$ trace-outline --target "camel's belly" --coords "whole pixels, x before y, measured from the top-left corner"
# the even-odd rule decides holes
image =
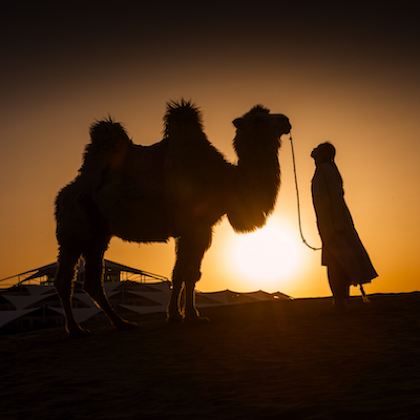
[[[128,241],[139,242],[166,242],[172,235],[169,228],[161,218],[157,219],[158,218],[151,219],[151,215],[147,211],[143,211],[136,214],[129,214],[122,212],[123,219],[118,219],[111,221],[110,226],[111,233],[115,236]],[[157,215],[154,212],[154,217]]]
[[[137,194],[124,192],[122,194],[118,189],[111,188],[105,188],[97,194],[96,199],[97,204],[107,223],[112,234],[125,240],[139,242],[166,242],[172,234],[171,224],[167,213],[166,206],[163,199],[158,196]]]

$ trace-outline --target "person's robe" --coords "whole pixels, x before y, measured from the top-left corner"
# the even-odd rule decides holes
[[[343,181],[335,163],[321,163],[316,169],[312,181],[312,197],[317,220],[318,229],[322,242],[322,265],[327,266],[334,263],[339,264],[346,274],[349,282],[354,285],[370,282],[374,278],[378,276],[354,226],[352,217],[344,198]]]

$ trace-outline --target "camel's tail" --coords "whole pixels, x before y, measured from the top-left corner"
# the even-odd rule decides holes
[[[127,149],[128,145],[132,143],[126,131],[121,123],[113,121],[112,117],[108,117],[107,119],[94,122],[90,128],[90,137],[91,141],[85,148],[83,163],[80,172],[85,172],[91,168],[93,163],[95,167],[98,167],[98,162],[106,166],[119,159]]]

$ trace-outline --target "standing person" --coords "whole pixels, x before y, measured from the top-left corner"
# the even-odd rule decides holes
[[[329,141],[319,145],[312,151],[311,156],[315,160],[316,169],[312,181],[312,197],[317,220],[318,229],[322,242],[322,265],[327,267],[327,272],[329,283],[337,310],[343,310],[349,295],[350,285],[361,285],[369,282],[374,278],[378,276],[354,226],[352,217],[344,198],[343,181],[334,160],[336,151],[334,146]]]

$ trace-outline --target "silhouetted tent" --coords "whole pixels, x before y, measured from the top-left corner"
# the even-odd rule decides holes
[[[58,263],[52,263],[29,270],[1,280],[10,283],[15,283],[10,287],[0,290],[0,332],[15,332],[54,326],[62,324],[64,320],[61,302],[53,284]],[[124,308],[133,307],[136,313],[164,312],[169,301],[170,289],[170,282],[167,277],[135,268],[108,260],[104,260],[104,288],[112,304]],[[81,287],[82,282],[76,282],[76,286],[72,300],[76,322],[83,322],[99,313],[100,311]],[[83,260],[78,263],[78,280],[83,280]]]
[[[7,289],[0,294],[0,304],[3,300],[4,304],[7,302],[17,310],[29,309],[39,307],[43,305],[61,310],[61,302],[57,293],[53,287],[49,286],[31,286],[32,292],[39,292],[21,295],[13,294],[9,294]],[[90,301],[81,300],[81,293],[75,293],[72,302],[73,307],[78,308],[87,308],[92,305]]]
[[[254,299],[259,300],[264,300],[271,299],[273,298],[282,300],[287,299],[285,300],[291,299],[291,297],[283,293],[279,292],[270,293],[260,290],[254,292],[244,293],[244,294]]]
[[[31,280],[45,278],[47,283],[52,283],[54,279],[55,274],[57,267],[57,263],[52,263],[47,265],[46,265],[33,270],[33,272],[31,273],[24,279],[19,282],[19,283],[28,282]],[[27,273],[23,273],[23,275],[25,274]],[[20,276],[22,275],[17,275]]]
[[[210,296],[209,295],[208,297],[209,293],[203,293],[197,292],[195,298],[197,306],[205,307],[206,306],[220,305],[220,301],[214,299]]]
[[[201,300],[204,305],[217,304],[235,304],[248,303],[266,300],[281,299],[287,300],[291,298],[284,294],[272,294],[267,292],[261,291],[254,292],[244,293],[237,292],[226,289],[226,290],[214,292],[202,293],[197,293],[197,297],[198,301]],[[204,297],[207,301],[203,301]]]
[[[136,281],[127,280],[122,282],[116,287],[118,290],[122,289],[131,291],[135,292],[148,293],[161,293],[167,291],[170,282],[164,282],[160,281],[156,282],[140,283]]]
[[[275,298],[281,300],[285,300],[283,299],[289,300],[293,299],[292,297],[281,292],[277,291],[278,292],[273,292],[271,295]]]
[[[137,282],[162,281],[170,281],[167,277],[135,268],[105,259],[104,262],[104,281],[107,282],[111,281],[118,282],[124,280],[136,280]],[[43,285],[53,285],[58,264],[55,262],[43,266],[28,270],[24,272],[1,279],[0,282],[8,281],[16,286],[31,283],[35,283]],[[82,280],[84,273],[84,266],[82,258],[78,265],[78,280]]]
[[[59,297],[57,293],[47,293],[47,296],[44,294],[41,295],[43,296],[41,300],[37,300],[25,307],[28,309],[38,307],[44,305],[55,308],[61,309],[61,302]],[[76,296],[73,296],[72,301],[72,308],[87,308],[91,306],[81,300]]]
[[[111,295],[109,299],[110,303],[114,305],[119,305],[123,304],[133,306],[159,306],[162,304],[147,297],[135,293],[124,291],[119,291],[116,293]]]
[[[8,299],[5,297],[1,295],[0,296],[0,311],[12,311],[17,309],[15,305]]]
[[[57,326],[64,322],[63,310],[55,288],[48,279],[53,279],[58,264],[52,263],[11,277],[18,279],[17,283],[6,289],[0,290],[0,333],[10,333]],[[166,312],[171,292],[171,283],[166,277],[158,275],[107,260],[105,260],[105,277],[104,288],[109,300],[114,307],[123,312],[129,312],[141,315]],[[273,294],[262,291],[243,293],[228,290],[213,292],[196,292],[196,302],[198,307],[218,306],[284,299],[290,299],[287,295],[277,292]],[[79,287],[74,291],[72,304],[75,318],[77,322],[83,322],[96,317],[103,318],[104,314],[96,307],[89,296]],[[38,284],[27,284],[36,280]],[[130,276],[139,280],[126,279]]]
[[[1,291],[3,295],[22,296],[27,296],[31,294],[27,286],[22,284],[17,284],[2,290]]]
[[[0,319],[0,331],[5,332],[28,331],[36,329],[55,327],[63,324],[64,320],[63,314],[58,310],[45,306],[30,309],[2,312]]]

